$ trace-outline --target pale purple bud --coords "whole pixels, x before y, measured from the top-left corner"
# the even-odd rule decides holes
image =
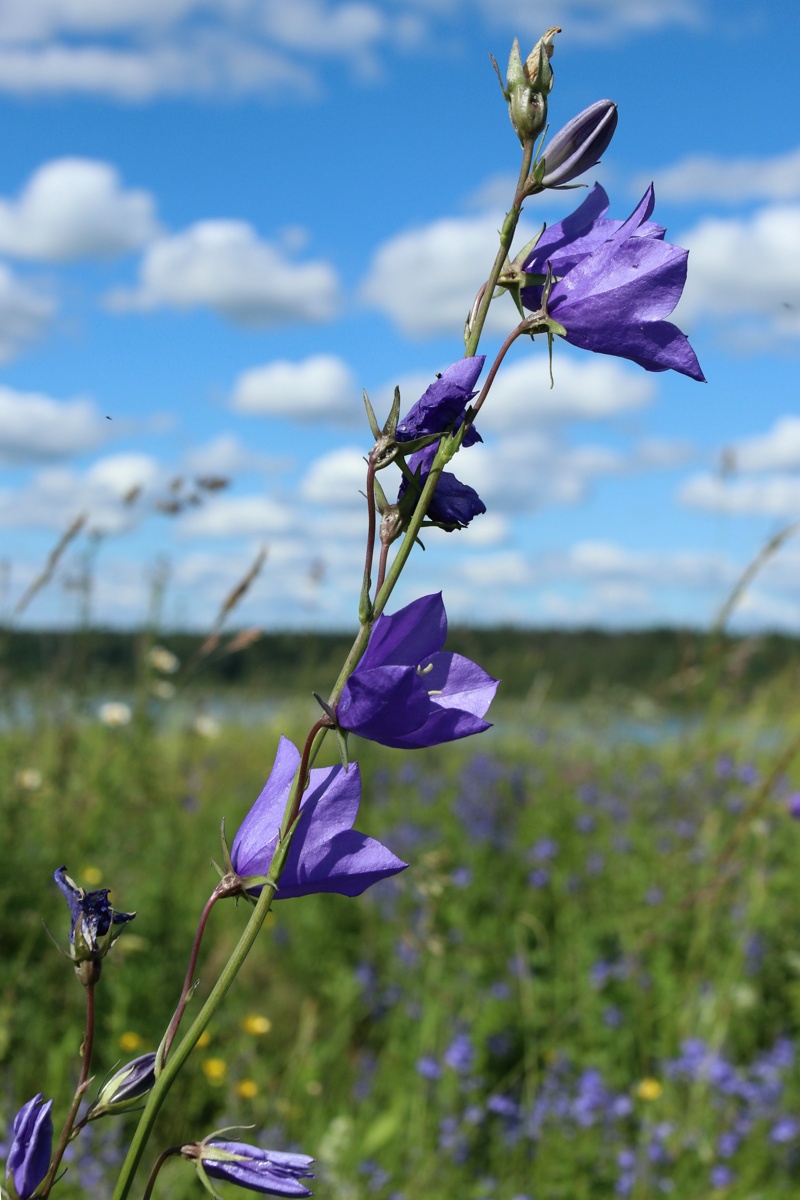
[[[558,131],[545,149],[544,158],[544,174],[541,181],[543,187],[557,187],[572,181],[599,162],[610,143],[617,125],[618,113],[616,104],[610,100],[605,99],[596,102],[581,112]]]

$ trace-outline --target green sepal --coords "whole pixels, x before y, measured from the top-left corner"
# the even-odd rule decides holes
[[[401,400],[399,386],[395,386],[392,404],[389,415],[383,429],[384,436],[395,438],[396,434],[397,425],[399,417]]]
[[[221,821],[220,832],[220,838],[223,861],[226,866],[226,872],[220,872],[222,878],[225,874],[233,871],[233,867],[225,830],[225,820],[223,816]]]
[[[349,767],[349,762],[347,740],[347,731],[343,731],[338,725],[335,730],[338,752],[343,769],[347,772]]]
[[[226,1200],[215,1188],[211,1182],[199,1157],[195,1162],[197,1174],[202,1184],[209,1194],[217,1200]]]
[[[368,420],[372,434],[377,442],[381,434],[381,430],[376,417],[367,393],[365,389],[361,389]]]

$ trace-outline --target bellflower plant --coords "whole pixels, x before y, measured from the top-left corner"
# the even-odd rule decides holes
[[[380,880],[404,870],[408,866],[379,842],[352,829],[361,797],[361,778],[357,763],[351,763],[346,771],[340,766],[310,771],[310,785],[304,793],[300,806],[300,819],[281,874],[276,900],[325,892],[355,897]],[[300,752],[287,738],[281,737],[272,771],[261,793],[237,832],[231,851],[232,868],[242,881],[243,887],[253,895],[259,894],[262,885],[248,886],[247,878],[268,876],[279,837],[281,821],[300,761]]]
[[[392,748],[417,748],[436,745],[482,732],[492,726],[483,719],[499,683],[473,662],[460,655],[441,651],[447,635],[447,617],[440,592],[415,601],[391,616],[377,617],[366,652],[344,687],[336,715],[340,727]]]
[[[208,1182],[208,1176],[258,1193],[291,1197],[306,1197],[314,1194],[301,1180],[315,1177],[309,1168],[315,1160],[306,1155],[265,1150],[240,1142],[215,1139],[182,1147],[181,1153],[184,1158],[194,1161],[201,1177],[213,1196],[219,1195]]]
[[[52,1099],[43,1104],[43,1095],[39,1092],[18,1111],[13,1123],[13,1137],[7,1160],[6,1177],[12,1182],[19,1200],[29,1200],[47,1175],[52,1151],[53,1127],[51,1112],[53,1104]]]
[[[444,649],[448,621],[441,593],[425,594],[388,616],[386,608],[424,528],[464,529],[486,508],[479,495],[446,468],[456,454],[482,440],[474,424],[511,346],[523,335],[561,336],[580,348],[630,359],[652,372],[670,369],[702,381],[703,373],[685,335],[667,319],[680,297],[686,276],[687,252],[664,241],[664,229],[652,221],[652,187],[626,221],[608,219],[608,197],[596,185],[575,213],[545,230],[536,242],[511,255],[523,203],[547,188],[568,185],[608,150],[618,115],[613,101],[600,99],[562,128],[535,162],[537,143],[546,123],[551,93],[554,28],[547,31],[525,59],[515,39],[502,91],[522,150],[517,184],[499,235],[496,255],[465,319],[464,357],[447,367],[402,418],[399,389],[382,428],[365,396],[373,444],[366,457],[364,561],[354,640],[337,679],[300,748],[281,736],[266,785],[238,829],[229,853],[223,836],[225,868],[202,908],[183,983],[160,1046],[116,1071],[85,1107],[91,1081],[101,965],[115,939],[136,914],[114,910],[107,889],[86,892],[60,867],[54,875],[70,911],[69,954],[84,989],[86,1015],[79,1070],[55,1147],[51,1108],[39,1093],[20,1109],[15,1120],[6,1173],[18,1200],[46,1200],[58,1179],[65,1150],[90,1122],[144,1105],[110,1200],[127,1200],[170,1089],[230,990],[275,901],[324,893],[355,897],[408,866],[374,838],[353,828],[363,794],[359,765],[347,760],[347,733],[402,750],[430,747],[487,731],[486,715],[499,683],[474,661]],[[216,1197],[212,1179],[260,1193],[305,1198],[312,1159],[304,1154],[265,1150],[215,1135],[161,1151],[141,1195],[150,1200],[161,1165],[173,1154],[192,1160],[202,1183]],[[200,953],[210,914],[219,900],[232,896],[249,900],[248,920],[181,1038],[180,1025],[197,983]],[[479,348],[491,304],[506,289],[513,294],[520,315],[486,372]],[[388,501],[377,474],[398,465],[403,476],[395,504]],[[335,765],[315,765],[333,731],[341,760]],[[220,954],[203,958],[216,966]]]
[[[706,380],[686,336],[673,324],[663,319],[671,313],[681,296],[686,278],[688,252],[663,240],[665,230],[649,220],[656,202],[652,184],[627,221],[605,220],[609,205],[608,196],[597,184],[582,205],[567,218],[548,227],[523,265],[525,273],[547,273],[548,267],[555,279],[546,302],[548,315],[563,326],[565,340],[583,349],[630,359],[650,371],[674,370],[698,381]],[[542,285],[522,289],[523,306],[538,310],[545,299]]]

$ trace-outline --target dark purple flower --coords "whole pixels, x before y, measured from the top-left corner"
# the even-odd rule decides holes
[[[76,885],[63,866],[54,872],[54,879],[65,898],[69,907],[71,918],[70,943],[72,956],[76,963],[103,958],[122,930],[113,926],[121,926],[135,918],[135,913],[116,912],[108,901],[109,888],[88,892]]]
[[[461,482],[452,472],[442,471],[426,513],[427,520],[446,527],[461,529],[466,527],[475,516],[486,512],[486,507],[476,491],[470,486]],[[418,490],[420,494],[426,482],[438,448],[438,442],[426,447],[409,456],[406,464],[414,474],[418,474]],[[398,493],[398,504],[410,487],[409,481],[404,477],[401,482]],[[467,437],[464,443],[469,445]]]
[[[548,314],[566,328],[565,339],[580,348],[630,359],[650,371],[674,370],[702,382],[705,378],[688,339],[675,325],[663,319],[673,311],[685,286],[688,251],[664,241],[664,229],[649,220],[655,203],[652,185],[627,221],[607,220],[608,198],[601,186],[595,185],[582,205],[567,218],[547,228],[522,268],[529,273],[547,274],[548,264],[555,278],[548,301]],[[522,288],[522,304],[535,311],[542,305],[542,286]]]
[[[379,842],[353,829],[361,795],[359,764],[352,762],[346,772],[341,766],[313,769],[300,806],[301,818],[293,836],[275,899],[319,893],[336,893],[352,897],[360,895],[369,886],[404,869],[407,865]],[[234,871],[242,878],[268,875],[288,797],[300,760],[300,754],[292,742],[281,736],[273,769],[260,795],[240,826],[232,845],[231,858]],[[260,885],[247,889],[253,894],[260,892]]]
[[[401,443],[460,427],[468,403],[475,395],[474,387],[484,363],[484,356],[475,356],[460,360],[445,371],[430,386],[397,427],[396,438]],[[449,528],[465,528],[473,517],[487,510],[474,488],[460,482],[452,472],[443,471],[437,484],[435,493],[427,511],[428,520]],[[439,445],[435,442],[411,454],[407,461],[412,473],[418,474],[420,491],[424,487]],[[482,440],[473,425],[466,433],[462,445],[468,447]],[[398,492],[398,503],[402,500],[410,485],[404,476]]]
[[[617,125],[618,117],[617,106],[611,100],[605,99],[596,102],[577,115],[556,133],[544,151],[545,172],[541,182],[543,187],[557,187],[570,182],[598,163],[611,141]]]
[[[447,634],[447,619],[440,592],[418,599],[392,615],[376,618],[365,654],[345,684],[336,714],[342,728],[384,745],[399,748],[420,748],[454,740],[491,728],[483,719],[499,683],[468,658],[441,650]]]
[[[293,1153],[270,1151],[235,1141],[214,1140],[184,1146],[181,1151],[184,1157],[194,1160],[206,1175],[256,1192],[291,1197],[305,1197],[314,1194],[299,1180],[314,1177],[308,1169],[314,1160],[309,1156]]]
[[[53,1100],[43,1103],[43,1094],[39,1093],[19,1109],[13,1123],[13,1137],[7,1160],[6,1174],[13,1179],[14,1187],[20,1200],[28,1200],[45,1178],[50,1164],[53,1130],[51,1112]]]
[[[443,433],[459,424],[469,401],[476,394],[474,389],[485,360],[485,356],[474,356],[461,359],[446,369],[428,388],[397,426],[396,436],[397,442],[411,441],[423,436]],[[481,439],[473,429],[465,437],[465,445]]]

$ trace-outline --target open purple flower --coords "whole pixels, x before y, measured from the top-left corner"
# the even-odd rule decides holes
[[[685,286],[688,251],[664,241],[664,228],[649,220],[655,203],[652,185],[627,221],[607,220],[608,198],[601,186],[595,185],[582,205],[567,218],[547,228],[522,268],[529,273],[546,274],[549,265],[555,279],[548,300],[548,314],[565,328],[565,339],[580,348],[630,359],[650,371],[674,370],[702,382],[705,378],[686,335],[665,319],[675,307]],[[522,288],[523,306],[535,311],[542,305],[542,287]]]
[[[346,772],[341,766],[314,769],[310,773],[310,785],[302,798],[299,823],[294,833],[279,883],[276,900],[316,893],[336,893],[352,897],[358,896],[371,885],[403,870],[407,865],[379,842],[353,829],[361,794],[361,782],[358,764],[352,762]],[[272,771],[261,793],[237,832],[231,851],[233,870],[242,878],[268,875],[288,797],[300,760],[299,752],[292,742],[281,736]],[[261,891],[261,886],[248,889],[253,895]]]
[[[52,1146],[53,1128],[51,1113],[53,1100],[43,1103],[43,1094],[39,1093],[19,1109],[13,1123],[13,1138],[7,1160],[6,1175],[12,1179],[19,1200],[28,1200],[45,1178],[49,1169]]]
[[[384,745],[399,748],[420,748],[454,740],[489,729],[491,724],[483,720],[499,683],[472,661],[455,653],[441,651],[447,635],[447,618],[440,592],[418,599],[391,616],[380,615],[373,626],[367,650],[346,683],[337,710],[337,719],[342,728]]]
[[[266,1150],[236,1141],[215,1140],[183,1146],[181,1152],[183,1157],[195,1161],[199,1171],[206,1175],[256,1192],[291,1197],[306,1197],[314,1194],[299,1180],[315,1176],[308,1168],[314,1163],[313,1158],[300,1154]]]
[[[476,395],[474,388],[483,366],[485,356],[474,356],[460,360],[451,366],[436,379],[398,425],[396,436],[400,443],[461,426],[468,402]],[[461,483],[453,473],[443,471],[426,514],[430,521],[448,528],[465,528],[474,516],[484,513],[486,508],[476,491],[468,485]],[[435,442],[411,454],[407,461],[411,471],[419,474],[419,490],[425,486],[439,443]],[[483,440],[472,425],[465,435],[462,445],[468,447]],[[410,485],[404,477],[398,491],[398,502],[402,500]]]
[[[410,441],[426,435],[441,433],[458,424],[463,416],[468,403],[475,395],[475,385],[483,367],[485,356],[475,356],[461,359],[446,369],[428,388],[397,426],[396,436],[398,442]],[[471,429],[464,441],[479,441],[479,436]]]
[[[109,888],[87,892],[76,884],[68,875],[65,866],[55,870],[54,879],[65,898],[69,907],[71,918],[70,945],[72,957],[76,963],[102,959],[121,932],[121,926],[135,918],[135,914],[115,911],[108,900]]]

